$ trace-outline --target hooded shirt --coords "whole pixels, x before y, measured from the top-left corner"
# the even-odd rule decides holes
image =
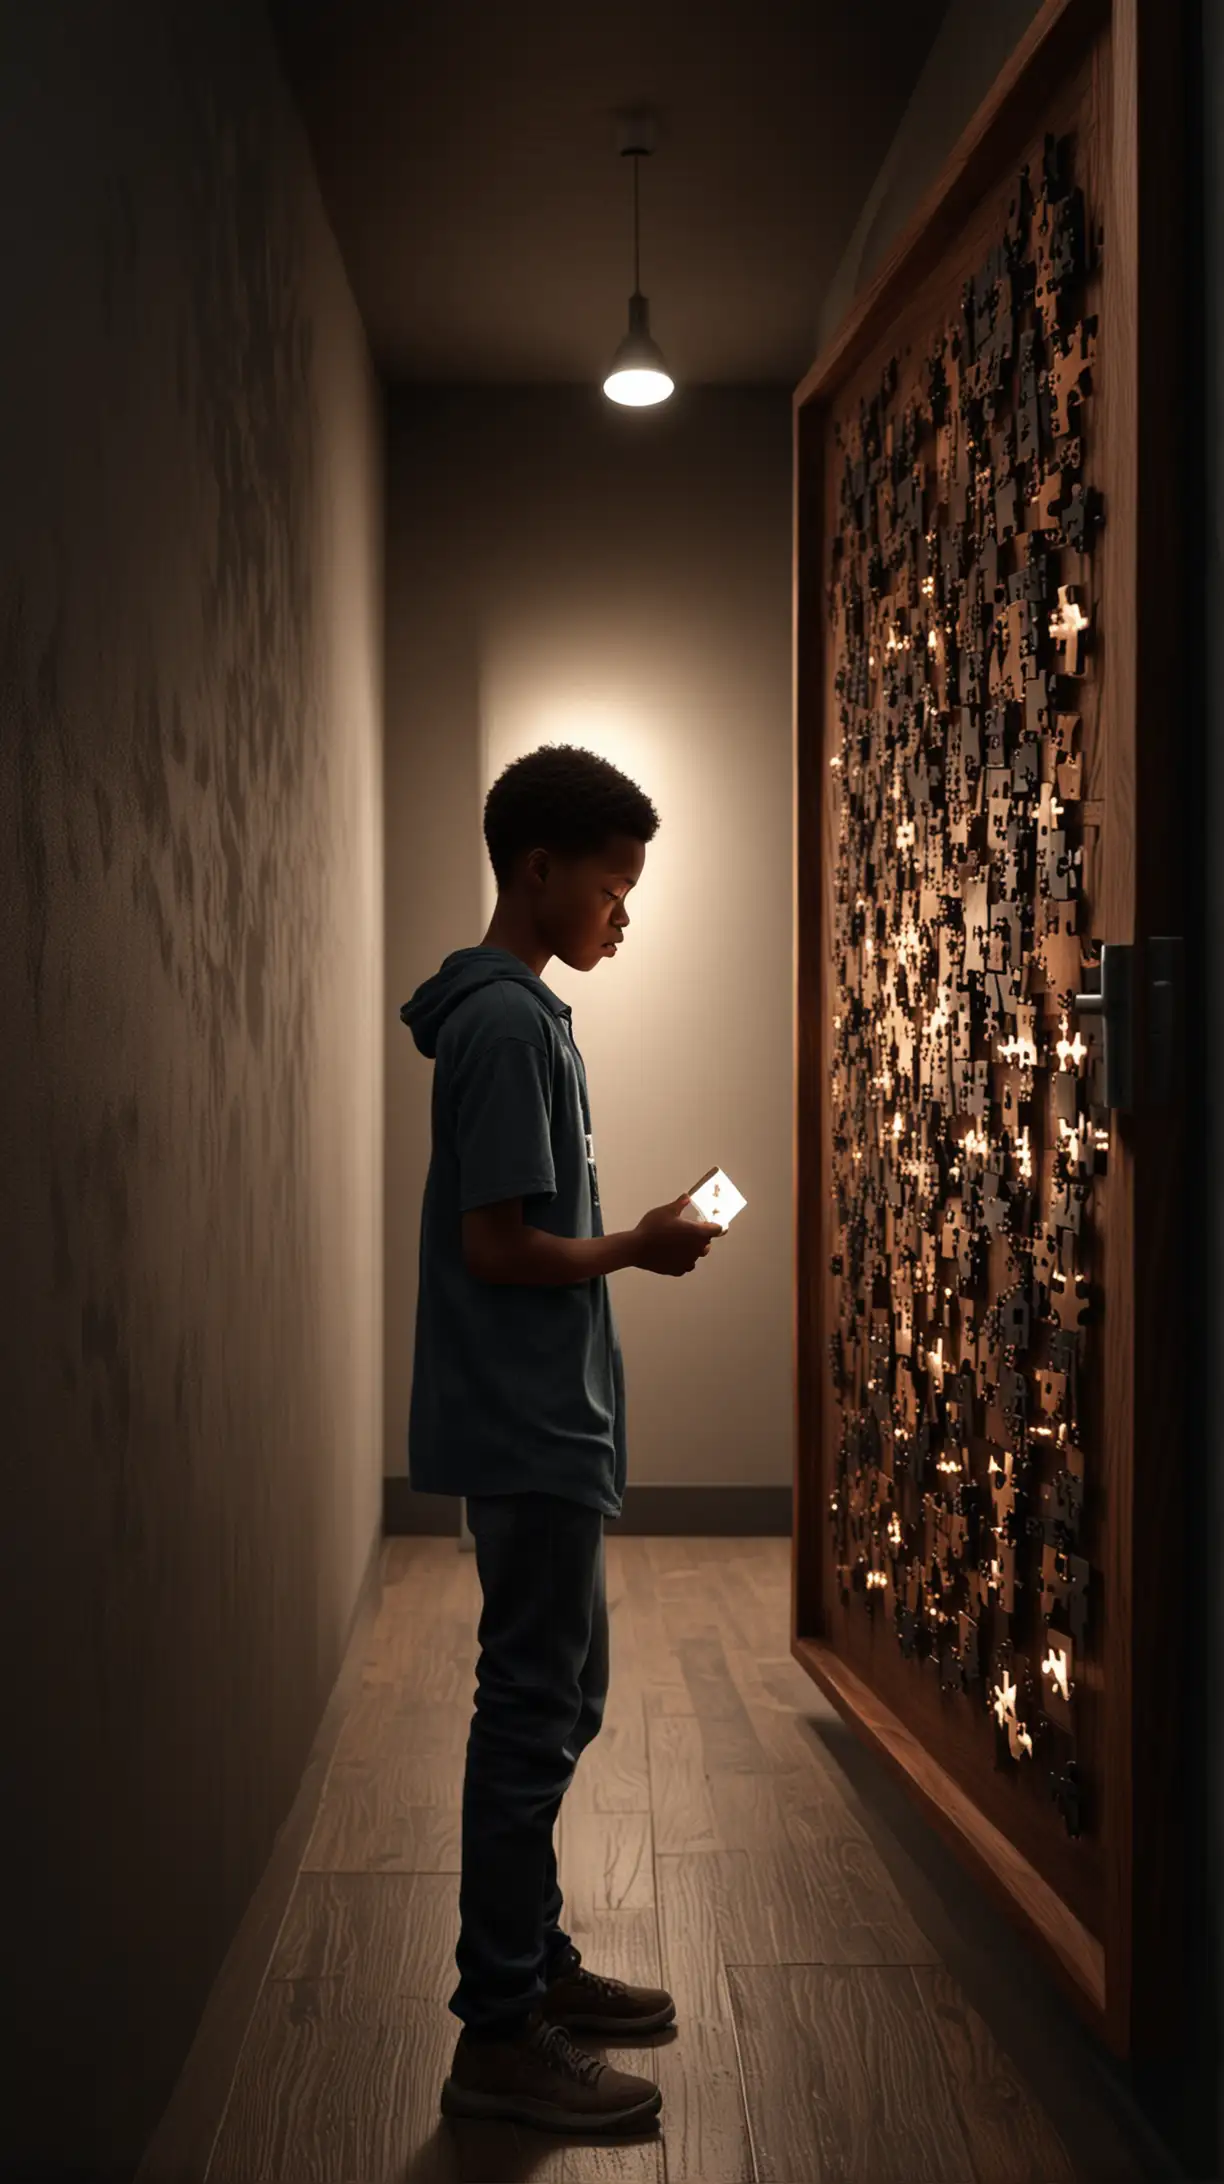
[[[431,1161],[422,1206],[414,1369],[408,1433],[409,1477],[416,1490],[464,1496],[537,1492],[568,1498],[614,1516],[620,1512],[626,1474],[623,1365],[605,1277],[563,1285],[489,1284],[468,1273],[462,1253],[462,1214],[478,1207],[521,1197],[524,1222],[559,1237],[583,1238],[603,1235],[585,1067],[573,1039],[571,1009],[514,954],[483,945],[454,951],[399,1011],[421,1054],[434,1060]]]

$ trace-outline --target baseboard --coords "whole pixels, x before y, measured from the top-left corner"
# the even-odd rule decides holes
[[[726,1485],[666,1485],[642,1484],[627,1487],[621,1517],[608,1526],[611,1533],[702,1537],[715,1536],[789,1536],[792,1528],[792,1489],[788,1486]]]
[[[461,1501],[458,1497],[414,1492],[406,1475],[384,1475],[383,1526],[385,1535],[415,1535],[459,1537]]]
[[[663,1536],[789,1536],[792,1528],[792,1491],[790,1486],[719,1485],[707,1486],[631,1484],[626,1491],[621,1517],[608,1525],[611,1533]],[[391,1475],[384,1478],[384,1525],[386,1533],[459,1537],[459,1499],[413,1492],[405,1475]]]
[[[133,2184],[202,2184],[224,2115],[240,2051],[316,1819],[332,1755],[358,1687],[369,1640],[381,1603],[381,1534],[373,1541],[340,1669],[316,1733],[292,1807],[277,1834],[270,1857],[212,1987],[192,2045],[163,2116],[141,2159]]]

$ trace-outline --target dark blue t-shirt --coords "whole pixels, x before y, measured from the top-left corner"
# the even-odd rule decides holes
[[[520,959],[504,950],[479,946],[454,952],[400,1011],[423,1055],[435,1057],[431,1161],[422,1208],[415,1356],[408,1439],[410,1483],[419,1490],[460,1496],[545,1491],[618,1515],[626,1478],[623,1367],[605,1278],[565,1285],[491,1284],[474,1279],[463,1264],[461,1215],[475,1208],[521,1196],[524,1222],[561,1237],[603,1235],[584,1065],[573,1041],[570,1009]]]

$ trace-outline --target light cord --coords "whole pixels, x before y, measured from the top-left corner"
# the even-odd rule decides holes
[[[635,151],[633,157],[634,191],[634,294],[640,293],[639,252],[639,199],[638,192],[640,155]]]

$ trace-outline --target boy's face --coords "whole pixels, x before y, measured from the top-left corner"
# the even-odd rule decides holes
[[[629,922],[627,896],[641,875],[646,855],[645,845],[632,837],[613,835],[601,851],[579,859],[565,858],[546,851],[532,851],[526,865],[538,930],[551,953],[575,970],[590,971],[602,960],[611,960]]]

